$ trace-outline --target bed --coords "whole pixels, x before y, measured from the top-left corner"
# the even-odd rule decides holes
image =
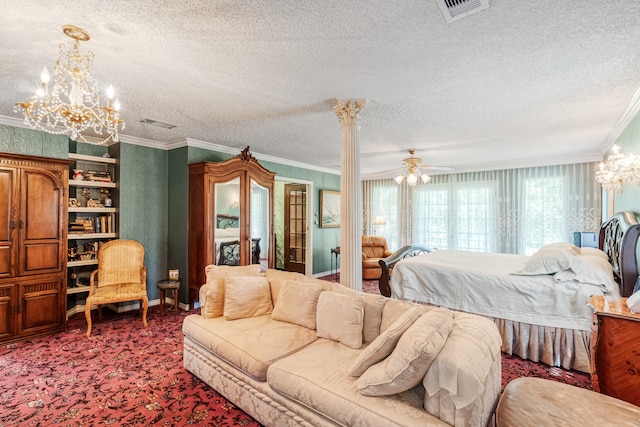
[[[589,347],[592,313],[587,301],[591,295],[603,295],[609,300],[632,294],[638,278],[638,239],[640,228],[636,214],[624,211],[616,214],[601,226],[599,237],[599,248],[579,248],[567,243],[548,245],[529,257],[519,255],[445,250],[438,251],[422,246],[407,246],[380,262],[383,272],[380,281],[380,292],[386,296],[421,303],[441,306],[482,315],[491,318],[499,328],[503,341],[502,352],[564,368],[590,372],[590,352]]]
[[[240,261],[240,240],[239,220],[238,216],[219,214],[216,217],[215,244],[215,263],[218,265],[239,265]],[[260,263],[260,238],[252,238],[251,246],[251,263],[256,264]]]

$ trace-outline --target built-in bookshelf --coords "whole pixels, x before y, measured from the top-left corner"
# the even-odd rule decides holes
[[[98,252],[103,244],[118,237],[117,222],[118,209],[115,202],[117,189],[116,174],[117,159],[110,157],[103,157],[69,153],[69,159],[74,160],[69,173],[69,199],[67,244],[68,252],[67,257],[68,279],[67,283],[68,307],[68,313],[73,311],[78,304],[83,304],[82,300],[89,289],[89,278],[93,270],[97,269],[98,259]]]

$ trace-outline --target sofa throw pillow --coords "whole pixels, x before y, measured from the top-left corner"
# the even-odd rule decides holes
[[[365,293],[359,293],[339,283],[334,283],[331,289],[335,292],[351,294],[356,294],[364,296],[365,302],[363,328],[363,343],[370,343],[380,335],[380,328],[382,320],[383,309],[388,299],[380,295]]]
[[[206,286],[203,286],[205,293],[201,290],[200,294],[201,314],[204,318],[211,318],[223,316],[224,312],[224,302],[225,278],[236,276],[260,276],[260,264],[245,266],[225,266],[209,265],[205,267],[206,282]],[[206,296],[203,301],[203,294]]]
[[[233,320],[257,316],[271,313],[273,308],[271,300],[271,294],[268,279],[262,277],[246,276],[233,276],[225,279],[224,292],[225,296],[224,301],[224,318],[227,320]]]
[[[317,315],[316,320],[317,336],[320,338],[327,338],[341,343],[347,346],[358,349],[362,346],[363,336],[363,325],[365,305],[365,297],[357,294],[336,293],[336,292],[325,291],[320,293],[317,305]]]
[[[271,289],[272,297],[272,301],[274,306],[277,304],[279,293],[282,286],[286,281],[291,280],[297,280],[301,274],[296,272],[292,272],[284,271],[273,269],[267,269],[265,273],[265,277],[269,280]]]
[[[553,244],[544,246],[537,251],[526,261],[522,270],[516,274],[534,275],[551,274],[570,268],[579,253],[579,249],[575,245],[567,244]]]
[[[302,282],[289,280],[283,284],[280,290],[277,303],[274,307],[272,314],[273,319],[296,324],[312,329],[316,329],[316,322],[317,302],[322,289],[320,284]]]
[[[423,311],[418,307],[413,307],[406,311],[392,323],[390,327],[383,332],[367,347],[360,353],[350,368],[350,375],[356,377],[362,375],[368,368],[384,359],[391,354],[403,333],[418,319],[423,315]]]
[[[212,280],[225,279],[226,277],[237,276],[260,276],[260,264],[255,264],[244,266],[220,266],[211,264],[206,266],[205,269],[206,280],[208,284]]]
[[[368,368],[357,381],[358,390],[364,395],[371,396],[384,396],[400,393],[408,390],[420,383],[445,343],[452,326],[453,318],[451,311],[445,308],[437,308],[422,315],[401,337],[391,355],[384,360]]]

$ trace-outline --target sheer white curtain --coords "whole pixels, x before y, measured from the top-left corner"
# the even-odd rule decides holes
[[[398,186],[392,179],[363,181],[363,233],[385,235],[392,251],[408,244],[423,244],[434,248],[511,253],[530,254],[545,244],[560,241],[572,242],[572,233],[576,231],[597,231],[600,224],[601,206],[601,189],[595,179],[596,163],[575,164],[464,173],[432,176],[430,183],[410,187],[404,182]],[[388,225],[381,227],[373,225],[375,217],[381,214],[385,216]]]
[[[252,180],[251,184],[250,217],[250,230],[252,238],[260,238],[260,259],[266,259],[268,255],[269,245],[269,190],[266,188],[256,184]]]

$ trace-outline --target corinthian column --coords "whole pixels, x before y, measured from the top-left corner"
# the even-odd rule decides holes
[[[341,262],[340,275],[340,280],[342,284],[358,291],[362,291],[362,245],[361,241],[362,231],[361,186],[359,137],[359,120],[360,112],[365,106],[365,100],[349,100],[344,104],[338,99],[334,110],[339,119],[343,129],[341,186],[340,251]]]

